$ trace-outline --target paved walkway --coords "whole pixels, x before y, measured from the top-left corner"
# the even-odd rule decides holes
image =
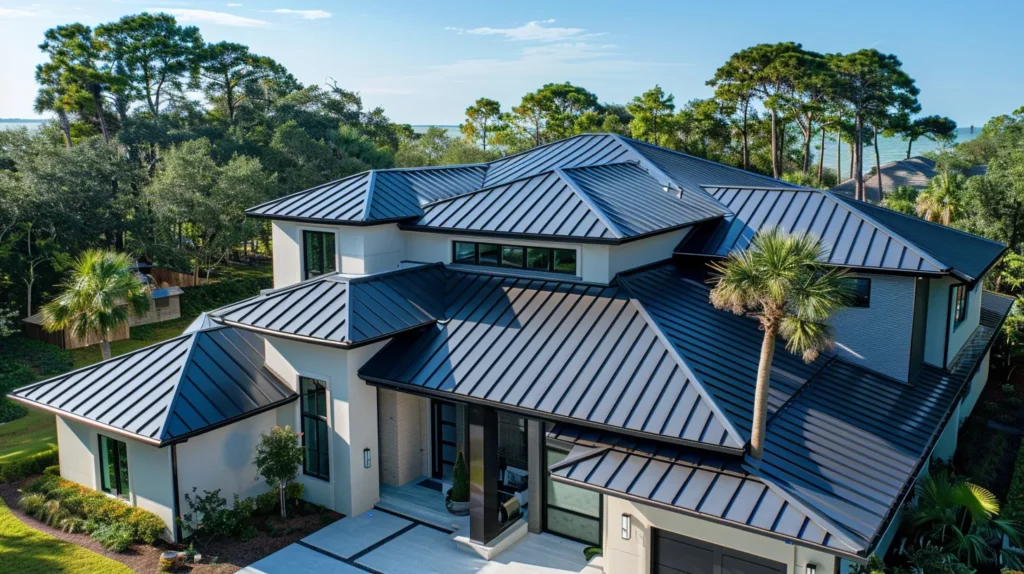
[[[345,574],[370,572],[382,574],[399,574],[414,572],[444,574],[476,573],[499,574],[526,573],[549,574],[577,574],[586,566],[582,552],[584,545],[547,534],[530,534],[490,562],[484,560],[468,549],[453,541],[451,531],[407,516],[402,516],[379,508],[361,515],[344,518],[242,570],[243,574]]]

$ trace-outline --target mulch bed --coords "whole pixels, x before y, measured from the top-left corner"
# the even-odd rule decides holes
[[[286,522],[277,517],[256,517],[253,522],[261,534],[249,541],[232,540],[216,541],[195,549],[203,555],[202,563],[182,567],[176,572],[199,574],[226,574],[235,572],[303,538],[344,516],[331,510],[318,513],[290,516]],[[19,491],[38,477],[31,477],[17,483],[0,485],[0,494],[14,515],[27,525],[61,540],[67,541],[122,563],[134,571],[143,574],[152,574],[158,570],[160,554],[167,550],[184,550],[184,546],[170,544],[160,541],[154,546],[134,545],[124,553],[114,553],[105,549],[88,535],[82,533],[70,534],[51,527],[27,515],[18,507]],[[267,533],[270,524],[280,535],[272,536]]]

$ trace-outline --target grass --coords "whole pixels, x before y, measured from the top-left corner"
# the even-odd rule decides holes
[[[24,417],[0,426],[0,463],[10,462],[57,447],[57,441],[54,415],[34,409],[29,409],[29,414]]]
[[[111,342],[111,354],[115,357],[179,335],[195,319],[190,317],[152,324],[134,327],[131,330],[131,338],[122,340]],[[99,345],[93,345],[88,347],[76,349],[71,352],[73,368],[77,369],[91,365],[100,361],[102,357]]]
[[[123,564],[71,543],[62,541],[34,529],[21,522],[0,498],[0,556],[3,562],[3,571],[24,574],[40,574],[56,572],[67,574],[87,574],[99,572],[114,574],[131,574],[131,570]]]

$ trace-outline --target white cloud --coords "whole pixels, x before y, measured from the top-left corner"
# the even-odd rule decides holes
[[[225,6],[230,7],[241,7],[244,6],[240,3],[229,3]]]
[[[34,9],[34,7],[18,8],[10,8],[0,7],[0,20],[11,20],[23,18],[29,18],[38,16],[42,14],[41,12]]]
[[[595,36],[600,34],[587,33],[586,29],[578,28],[548,26],[554,23],[555,19],[531,21],[521,26],[513,28],[503,28],[481,27],[469,29],[446,27],[445,30],[454,31],[460,34],[465,34],[491,36],[500,36],[513,41],[533,41],[548,42],[563,41],[568,39]]]
[[[323,10],[306,10],[284,9],[276,9],[268,12],[278,14],[295,16],[307,20],[313,20],[329,18],[331,17],[331,13]]]
[[[214,24],[235,27],[245,27],[252,28],[265,27],[271,24],[266,21],[223,12],[219,12],[199,9],[165,8],[151,8],[147,11],[156,12],[163,12],[174,16],[181,22]]]

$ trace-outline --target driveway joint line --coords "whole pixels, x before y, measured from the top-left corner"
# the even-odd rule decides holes
[[[427,522],[418,519],[405,514],[404,514],[378,506],[374,506],[375,509],[388,514],[407,520],[416,524],[430,528],[434,530],[442,532],[446,534],[453,534],[456,530],[443,527]]]

